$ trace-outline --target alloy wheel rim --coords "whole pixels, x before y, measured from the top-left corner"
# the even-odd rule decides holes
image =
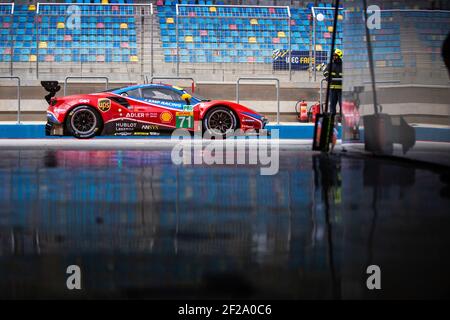
[[[234,120],[230,113],[227,112],[222,110],[216,110],[209,116],[208,123],[208,129],[216,133],[218,133],[223,134],[228,132],[233,129],[234,125]]]
[[[71,123],[72,128],[78,133],[81,134],[87,134],[92,133],[95,129],[97,124],[97,120],[95,114],[90,110],[79,110],[81,111],[76,111],[74,115],[72,116]]]

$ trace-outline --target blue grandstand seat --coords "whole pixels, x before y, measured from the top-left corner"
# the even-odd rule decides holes
[[[135,54],[137,46],[136,41],[136,34],[134,17],[113,17],[91,16],[82,16],[82,30],[66,29],[65,25],[56,27],[58,22],[65,23],[66,18],[63,14],[52,16],[43,14],[36,16],[35,10],[28,10],[28,5],[22,4],[16,4],[13,16],[0,16],[0,24],[4,27],[0,29],[0,48],[14,41],[14,46],[21,50],[12,55],[13,61],[20,62],[32,61],[31,55],[38,55],[39,62],[50,61],[62,62],[81,61],[101,62],[105,60],[98,56],[104,55],[105,48],[110,48],[120,56],[120,62],[130,62],[130,54]],[[108,36],[113,36],[115,32],[111,27],[111,23],[117,24],[117,28],[121,30],[117,42],[112,43],[112,39],[105,38]],[[74,58],[81,54],[80,46],[87,48],[95,48],[90,57]],[[11,58],[9,54],[2,51],[0,59],[3,62]],[[109,3],[133,3],[133,0],[110,0]],[[110,28],[97,28],[98,23],[109,23]],[[82,6],[82,10],[94,12],[95,7],[87,6]],[[101,3],[101,0],[79,0],[85,3]],[[125,50],[121,50],[120,42],[127,42],[129,47]],[[38,50],[36,41],[45,42],[45,47],[40,45]],[[127,29],[120,29],[121,23],[127,23]],[[35,21],[40,21],[37,36]],[[65,3],[72,3],[73,1],[66,0]],[[127,13],[133,13],[128,8]]]

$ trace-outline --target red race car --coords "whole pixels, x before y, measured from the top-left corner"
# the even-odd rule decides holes
[[[183,128],[192,132],[201,131],[209,131],[215,134],[227,134],[239,129],[245,132],[251,131],[256,133],[265,128],[267,121],[265,117],[246,107],[239,104],[227,101],[210,101],[191,95],[181,88],[163,84],[147,84],[114,89],[99,93],[75,95],[55,98],[56,91],[60,89],[57,82],[43,82],[42,84],[50,94],[45,98],[48,102],[46,134],[53,136],[71,136],[86,139],[101,135],[134,136],[144,136],[169,134],[178,128]]]

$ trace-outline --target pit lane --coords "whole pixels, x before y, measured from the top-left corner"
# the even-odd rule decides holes
[[[358,156],[326,155],[309,151],[311,141],[280,141],[280,161],[278,174],[266,177],[260,174],[261,165],[175,165],[171,158],[172,141],[165,139],[96,139],[87,141],[71,139],[0,140],[0,296],[4,298],[179,298],[322,298],[414,298],[447,297],[450,285],[448,248],[450,244],[449,188],[448,171],[422,165]],[[83,291],[68,291],[66,287],[66,267],[73,264],[80,265],[83,275]],[[382,271],[382,291],[368,291],[366,285],[366,267],[372,264],[379,265]]]

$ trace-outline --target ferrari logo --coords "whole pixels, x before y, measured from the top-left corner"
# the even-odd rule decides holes
[[[105,98],[103,99],[99,99],[98,102],[98,108],[103,112],[108,112],[110,110],[111,106],[111,101],[109,99]]]

